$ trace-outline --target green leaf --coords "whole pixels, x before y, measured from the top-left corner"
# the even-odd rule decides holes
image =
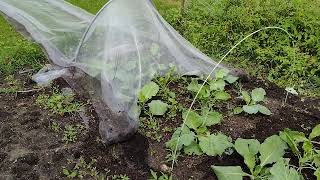
[[[69,170],[65,168],[63,168],[63,174],[67,176],[70,175]]]
[[[77,172],[75,171],[74,171],[69,175],[71,178],[75,178],[77,176]]]
[[[157,94],[159,90],[159,86],[155,83],[151,81],[151,82],[145,85],[141,90],[139,94],[139,97],[138,98],[140,102],[145,102],[147,101]]]
[[[155,100],[151,101],[148,105],[149,107],[149,111],[154,115],[164,115],[168,108],[168,104],[165,103],[160,100]]]
[[[230,74],[228,75],[223,79],[225,80],[230,84],[231,84],[237,81],[239,78],[234,76]]]
[[[320,136],[320,124],[316,126],[315,126],[309,136],[310,141],[311,140],[319,136]]]
[[[310,140],[304,142],[302,147],[305,154],[310,154],[313,150],[313,146]]]
[[[218,112],[214,111],[208,111],[210,112],[206,112],[203,116],[202,114],[202,119],[203,123],[201,123],[207,126],[210,126],[221,123],[222,119],[222,115]]]
[[[298,148],[298,143],[300,143],[309,140],[305,137],[304,133],[296,131],[293,131],[287,128],[283,130],[285,131],[280,132],[279,135],[281,138],[283,140],[288,144],[290,148],[296,156],[300,155],[300,152]]]
[[[320,154],[315,154],[317,155],[313,155],[313,159],[312,163],[318,168],[320,167]]]
[[[209,131],[207,127],[208,126],[203,125],[199,127],[196,129],[196,134],[199,135],[204,135],[208,133]]]
[[[225,101],[231,98],[230,94],[226,93],[228,92],[221,91],[219,91],[214,94],[215,98],[215,99]]]
[[[259,107],[256,105],[244,105],[243,108],[243,110],[249,114],[257,114],[259,110]]]
[[[172,149],[170,150],[174,151],[179,141],[178,149],[179,151],[182,149],[183,145],[185,146],[189,146],[194,141],[195,137],[195,136],[194,132],[190,131],[190,129],[186,126],[184,126],[182,130],[181,127],[177,128],[177,129],[174,133],[171,139],[165,144],[167,148]]]
[[[258,104],[259,105],[255,105],[258,107],[258,111],[263,114],[266,115],[271,115],[272,113],[268,108],[262,105]]]
[[[262,88],[257,88],[253,90],[252,90],[251,94],[252,100],[256,102],[263,101],[266,94],[265,90]]]
[[[243,108],[241,107],[237,107],[233,109],[233,114],[238,115],[236,114],[241,114],[243,112]]]
[[[243,91],[241,92],[243,100],[245,101],[247,105],[250,104],[251,100],[251,98],[248,92],[247,91]]]
[[[198,80],[196,79],[192,79],[191,83],[187,86],[187,90],[194,92],[198,92],[201,86],[202,85],[198,84]]]
[[[184,147],[184,150],[185,154],[192,155],[202,155],[203,153],[200,148],[199,144],[198,144],[194,141],[189,145]]]
[[[157,173],[155,172],[151,169],[150,171],[153,179],[157,180],[158,178]]]
[[[222,68],[224,69],[218,69],[220,70],[216,71],[215,75],[216,79],[221,79],[227,76],[229,72],[229,70]]]
[[[222,155],[225,151],[228,148],[233,146],[234,145],[230,142],[230,138],[223,134],[219,133],[216,135],[212,134],[207,136],[203,136],[199,137],[199,143],[201,150],[205,153],[210,156]]]
[[[240,166],[211,166],[211,167],[218,178],[220,180],[242,180],[244,175],[245,177],[246,175],[247,174],[243,172]]]
[[[183,114],[183,119],[184,119],[186,124],[189,128],[194,129],[196,130],[198,127],[202,125],[202,120],[200,115],[194,111],[190,111],[186,120],[187,112],[189,111],[184,111]]]
[[[255,157],[256,155],[259,151],[260,147],[260,143],[258,140],[252,139],[246,139],[238,138],[235,142],[235,148],[236,150],[244,159],[245,164],[247,165],[251,173],[253,173],[254,168],[256,164],[256,160]]]
[[[210,97],[210,91],[208,86],[203,86],[203,87],[200,91],[198,97],[201,99]]]
[[[281,158],[274,164],[270,170],[271,176],[269,179],[272,180],[301,180],[301,178],[299,174],[295,169],[291,168],[289,168],[288,164],[285,160]]]
[[[259,152],[260,152],[260,160],[261,164],[260,164],[262,167],[268,164],[270,164],[276,162],[280,159],[281,159],[285,152],[285,150],[287,147],[286,143],[278,136],[276,135],[274,135],[268,138],[261,144]]]
[[[225,85],[226,85],[224,80],[222,79],[218,79],[220,80],[212,81],[210,83],[210,90],[219,90],[223,91],[225,87]]]

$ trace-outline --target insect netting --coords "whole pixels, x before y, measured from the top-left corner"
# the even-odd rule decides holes
[[[95,16],[62,0],[0,0],[0,11],[18,23],[23,25],[33,38],[44,47],[52,63],[64,68],[78,68],[100,84],[99,89],[103,102],[114,112],[123,112],[131,119],[137,121],[139,114],[137,106],[137,99],[140,89],[156,75],[165,74],[173,65],[177,69],[176,73],[194,75],[208,74],[217,63],[195,48],[168,24],[160,15],[149,0],[117,0],[109,1]],[[37,74],[37,76],[52,79],[49,72]]]

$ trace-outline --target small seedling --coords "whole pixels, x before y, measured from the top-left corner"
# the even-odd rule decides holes
[[[127,175],[123,175],[122,174],[118,175],[113,175],[111,176],[112,180],[129,180],[129,177]]]
[[[63,139],[63,140],[66,144],[73,143],[76,141],[79,135],[79,134],[84,135],[87,133],[87,130],[85,126],[78,124],[76,125],[66,125],[64,130]]]
[[[69,159],[68,162],[69,165],[74,165],[74,167],[72,168],[63,167],[63,175],[70,179],[83,179],[87,178],[91,179],[91,178],[99,180],[103,180],[105,176],[97,171],[97,169],[95,166],[96,162],[98,162],[94,159],[91,159],[91,162],[89,163],[88,164],[82,156],[76,161],[73,161]]]
[[[201,115],[194,111],[187,112],[187,111],[183,113],[183,118],[185,122],[185,126],[183,127],[177,128],[172,137],[167,143],[166,141],[166,146],[171,152],[180,151],[183,149],[185,154],[192,155],[192,154],[197,155],[206,154],[211,156],[222,155],[228,148],[232,147],[231,139],[223,134],[221,133],[214,134],[210,134],[208,127],[221,123],[222,119],[222,115],[220,113],[204,108],[202,111]]]
[[[60,124],[56,122],[52,122],[50,126],[50,127],[54,132],[58,133],[61,129]]]
[[[259,112],[265,115],[270,115],[272,114],[270,110],[266,107],[260,104],[259,103],[264,101],[266,93],[264,89],[262,88],[257,88],[251,91],[251,97],[250,95],[247,91],[243,90],[241,93],[242,95],[241,97],[246,103],[247,104],[241,107],[236,107],[234,110],[234,114],[239,114],[243,112],[243,111],[249,114],[256,114]]]
[[[158,177],[158,174],[152,170],[150,170],[151,176],[148,180],[172,180],[172,178],[173,180],[172,175],[168,175],[162,172],[161,171],[161,176]]]
[[[282,105],[284,106],[286,104],[287,100],[289,94],[298,95],[298,92],[293,88],[295,87],[287,87],[286,89],[285,87],[286,93],[287,91],[285,99]]]

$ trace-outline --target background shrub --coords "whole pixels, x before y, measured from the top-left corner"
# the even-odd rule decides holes
[[[261,28],[269,26],[275,26],[283,28],[289,32],[292,36],[293,42],[284,31],[276,30],[269,30],[263,31],[246,40],[228,57],[226,61],[234,66],[244,68],[251,74],[266,78],[277,83],[279,86],[294,86],[305,93],[316,95],[320,88],[320,1],[316,0],[188,0],[186,11],[183,16],[179,15],[179,8],[168,10],[160,10],[166,19],[186,38],[199,49],[208,55],[214,58],[220,58],[235,44],[247,35]],[[291,45],[294,41],[295,46]]]

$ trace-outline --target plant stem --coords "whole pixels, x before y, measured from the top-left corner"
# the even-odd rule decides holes
[[[299,166],[298,171],[301,172],[301,170],[306,169],[310,169],[316,171],[317,169],[312,166],[302,166],[304,167],[300,167]]]
[[[320,142],[312,141],[310,142],[318,145],[320,145]]]

